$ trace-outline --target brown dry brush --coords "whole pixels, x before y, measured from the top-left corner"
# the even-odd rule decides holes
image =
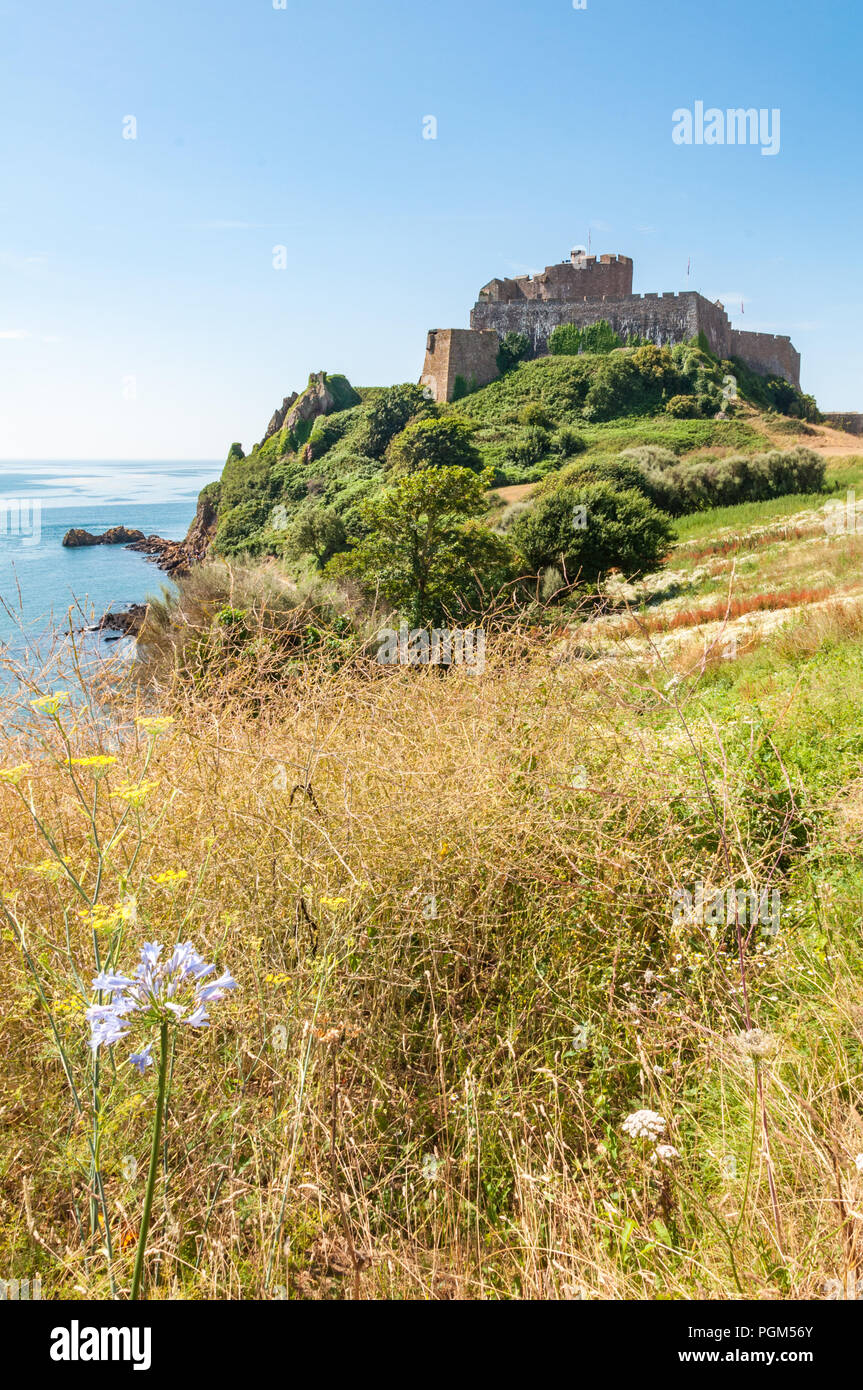
[[[854,1074],[847,981],[837,961],[818,977],[818,1010],[836,1045],[816,1076],[790,1035],[779,1040],[790,1063],[764,1067],[764,1123],[743,1194],[754,1073],[728,1040],[746,1026],[736,934],[673,921],[671,891],[698,881],[757,883],[778,862],[789,827],[780,819],[758,844],[747,828],[770,789],[730,768],[723,740],[698,721],[677,720],[659,681],[554,663],[550,640],[523,631],[491,641],[484,674],[378,667],[360,652],[340,666],[325,651],[285,668],[281,653],[259,644],[219,663],[162,662],[155,690],[133,685],[62,719],[9,733],[1,766],[31,761],[27,781],[0,785],[4,895],[43,988],[40,999],[12,929],[0,941],[4,987],[0,1097],[5,1137],[0,1194],[3,1267],[17,1273],[41,1269],[45,1296],[105,1297],[128,1289],[152,1108],[151,1081],[122,1063],[122,1043],[102,1070],[99,1159],[111,1248],[86,1223],[93,1192],[88,1092],[76,1114],[48,1015],[53,1018],[77,1082],[89,1066],[77,984],[92,972],[93,930],[68,879],[40,866],[48,855],[34,812],[85,889],[108,909],[134,898],[118,959],[128,965],[143,940],[191,939],[241,984],[207,1033],[184,1039],[173,1060],[147,1275],[152,1297],[511,1297],[797,1296],[858,1259],[847,1215],[856,1196],[847,1163],[862,1128],[848,1088]],[[742,964],[756,1022],[762,997],[805,968],[790,937],[764,951],[748,942]],[[99,844],[108,844],[128,803],[115,798],[119,783],[154,782],[103,864],[67,762],[72,755],[117,757],[95,784],[79,769]],[[620,1134],[621,1119],[642,1106],[661,1112],[681,1159],[664,1174]],[[154,703],[175,722],[151,744],[133,721]],[[740,1154],[737,1177],[721,1176],[726,1154]]]

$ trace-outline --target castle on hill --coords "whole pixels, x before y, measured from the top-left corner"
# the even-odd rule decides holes
[[[539,275],[492,280],[482,288],[470,316],[470,329],[438,329],[429,331],[421,383],[429,388],[436,401],[452,400],[457,377],[482,387],[498,377],[497,356],[500,339],[510,331],[526,335],[533,358],[547,353],[548,336],[558,325],[571,324],[584,327],[605,319],[624,342],[633,335],[666,346],[690,340],[703,333],[712,352],[721,359],[737,357],[756,372],[780,376],[800,389],[800,356],[788,337],[733,329],[722,303],[709,301],[696,291],[632,294],[633,260],[622,254],[587,255],[583,248],[576,248],[565,262],[549,266]]]

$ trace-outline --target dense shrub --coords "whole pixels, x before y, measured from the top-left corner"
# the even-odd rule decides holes
[[[497,365],[499,372],[503,375],[529,356],[530,348],[530,342],[526,335],[516,332],[508,332],[501,338],[497,355]]]
[[[426,397],[421,386],[409,383],[389,387],[379,395],[366,410],[365,426],[360,444],[362,452],[374,458],[381,458],[394,437],[401,432],[414,417],[434,413],[434,405]]]
[[[508,445],[506,455],[507,461],[517,467],[531,467],[551,451],[552,437],[548,430],[539,426],[522,429]]]
[[[601,481],[560,488],[538,499],[529,511],[516,520],[510,532],[531,573],[538,573],[550,566],[561,565],[569,581],[594,582],[610,569],[619,569],[628,577],[654,569],[660,564],[670,545],[672,531],[669,522],[641,493],[634,490],[620,490],[608,482]]]
[[[676,394],[667,401],[665,408],[667,413],[675,418],[700,418],[702,411],[698,399],[692,395]]]
[[[309,503],[295,514],[285,531],[282,551],[289,558],[299,558],[305,555],[313,556],[317,566],[321,570],[333,556],[347,548],[347,532],[342,518],[332,509],[319,504]]]
[[[730,456],[723,459],[693,460],[664,467],[649,466],[642,469],[650,494],[661,508],[672,515],[680,515],[713,507],[765,500],[782,495],[815,493],[823,490],[826,467],[824,460],[811,450],[799,448],[791,451],[778,451],[750,456]]]
[[[474,427],[468,422],[451,415],[443,418],[426,418],[412,423],[393,440],[387,455],[390,471],[396,475],[404,475],[435,467],[459,467],[479,471],[483,465],[472,438]]]
[[[525,426],[538,426],[547,430],[551,428],[553,424],[547,410],[540,401],[531,401],[522,407],[518,413],[518,423]]]
[[[576,429],[568,426],[562,426],[555,434],[552,440],[552,450],[563,458],[572,457],[585,451],[588,446],[586,441]]]

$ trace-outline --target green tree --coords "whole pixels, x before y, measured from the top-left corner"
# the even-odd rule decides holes
[[[482,466],[481,458],[472,440],[474,426],[454,416],[442,418],[428,418],[413,422],[394,439],[388,452],[388,461],[393,475],[404,475],[436,467],[463,468],[479,471]]]
[[[436,467],[400,478],[394,486],[359,506],[369,533],[353,550],[330,561],[328,573],[355,576],[368,594],[380,594],[395,606],[417,627],[441,621],[446,614],[477,605],[511,576],[515,556],[507,541],[476,520],[487,508],[485,492],[491,481],[491,470],[482,475],[457,467]]]
[[[374,458],[382,457],[391,441],[416,416],[434,412],[434,404],[427,399],[421,386],[406,383],[393,386],[385,390],[371,403],[367,411],[365,437],[360,441],[363,452]]]
[[[286,557],[297,558],[310,553],[313,557],[321,571],[332,557],[347,548],[347,533],[341,517],[333,510],[324,506],[310,504],[300,510],[291,521],[285,533],[283,550]]]
[[[673,534],[669,519],[661,513],[637,490],[620,490],[609,482],[599,481],[578,486],[563,487],[541,498],[513,524],[510,534],[531,572],[538,573],[549,566],[562,565],[569,581],[592,583],[609,570],[618,568],[627,578],[657,568],[667,553]]]

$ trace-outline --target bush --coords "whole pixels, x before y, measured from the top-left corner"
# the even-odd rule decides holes
[[[575,456],[586,451],[588,447],[586,440],[573,427],[563,426],[555,434],[552,440],[552,449],[563,458]]]
[[[549,430],[536,426],[521,430],[520,434],[507,446],[506,457],[508,462],[517,467],[528,468],[532,467],[550,451],[552,440]]]
[[[392,474],[405,475],[432,468],[443,467],[457,467],[480,471],[482,464],[479,453],[472,439],[474,427],[468,422],[452,415],[442,418],[428,418],[417,421],[410,425],[393,440],[388,452],[388,461]]]
[[[394,438],[417,416],[426,416],[434,412],[434,405],[426,397],[421,386],[407,383],[394,386],[384,391],[367,409],[364,436],[360,441],[360,451],[374,458],[381,458]]]
[[[299,558],[309,553],[313,557],[320,571],[333,556],[347,548],[347,532],[342,518],[332,509],[319,505],[309,504],[296,513],[285,531],[282,553],[291,558]]]
[[[800,448],[789,451],[777,451],[751,456],[729,456],[723,459],[691,460],[663,468],[647,467],[642,469],[651,496],[662,510],[676,516],[711,508],[765,500],[782,495],[815,493],[823,490],[826,468],[825,461],[811,450]]]
[[[516,520],[510,533],[532,574],[556,565],[562,567],[569,582],[594,583],[610,569],[619,569],[628,577],[657,568],[668,550],[672,537],[670,522],[640,493],[634,490],[618,490],[612,483],[602,481],[559,488],[538,500],[526,514]]]
[[[525,426],[538,426],[545,429],[550,429],[553,424],[544,406],[539,401],[531,401],[524,405],[518,413],[518,423]]]
[[[667,413],[674,418],[684,419],[689,418],[699,418],[702,412],[698,401],[695,396],[678,394],[673,396],[667,401],[665,409]]]
[[[264,526],[271,510],[271,504],[269,500],[258,498],[242,502],[223,513],[219,518],[213,548],[222,555],[235,555],[245,552],[254,553],[258,548],[254,542],[256,535]]]

